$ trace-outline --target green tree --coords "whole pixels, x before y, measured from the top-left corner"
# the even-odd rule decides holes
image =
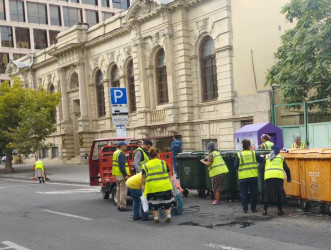
[[[275,54],[277,61],[268,71],[266,79],[266,84],[279,84],[282,101],[286,103],[301,102],[305,100],[315,100],[331,97],[331,14],[331,0],[292,0],[282,8],[282,12],[285,16],[287,21],[296,23],[293,29],[287,30],[281,38],[282,43]]]
[[[45,141],[48,136],[55,131],[54,120],[54,113],[61,98],[59,93],[49,93],[43,89],[37,90],[28,88],[28,89],[23,88],[20,79],[14,77],[12,86],[10,86],[8,82],[0,85],[0,146],[6,154],[7,158],[5,169],[6,172],[13,172],[14,170],[12,166],[12,150],[17,149],[20,153],[25,154],[35,153],[39,150],[48,146]]]

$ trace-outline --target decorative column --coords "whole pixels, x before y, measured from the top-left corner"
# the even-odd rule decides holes
[[[69,112],[69,108],[67,90],[67,83],[65,75],[65,69],[63,68],[59,68],[57,71],[57,72],[59,76],[61,89],[61,93],[62,99],[61,97],[62,105],[63,123],[67,123],[70,121]]]
[[[79,87],[80,106],[81,117],[80,120],[84,120],[88,119],[88,111],[87,96],[87,92],[86,88],[85,79],[84,63],[78,62],[77,61],[76,66],[78,75]]]

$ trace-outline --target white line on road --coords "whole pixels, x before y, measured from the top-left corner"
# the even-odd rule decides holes
[[[207,243],[209,244],[203,244],[204,246],[209,247],[215,249],[231,250],[242,250],[242,249],[231,247],[217,244],[211,243]]]
[[[44,209],[43,211],[51,213],[65,216],[75,218],[90,221],[88,220],[93,220],[93,219],[85,217],[74,215],[72,214],[62,213],[50,210],[46,210]]]
[[[23,250],[29,250],[29,249],[16,244],[10,241],[2,241],[4,242],[0,242],[3,244],[8,246],[9,247],[1,248],[0,249],[0,250],[7,249]]]
[[[79,184],[65,183],[51,182],[47,182],[47,185],[58,185],[69,186],[86,187],[90,185],[88,184]],[[12,182],[16,182],[31,183],[35,182],[37,181],[22,180],[14,179],[2,178],[0,177],[1,180],[12,181]],[[43,185],[42,183],[41,185]]]
[[[97,189],[93,188],[86,188],[84,189],[78,189],[70,190],[54,191],[38,191],[35,193],[42,194],[69,194],[86,193],[100,193],[100,188]]]

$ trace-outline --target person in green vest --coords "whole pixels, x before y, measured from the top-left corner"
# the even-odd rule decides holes
[[[46,177],[45,173],[44,162],[40,159],[38,159],[35,164],[34,167],[35,174],[35,178],[38,178],[40,184],[43,183],[45,183],[45,177]]]
[[[258,164],[264,164],[264,158],[262,157],[253,150],[251,150],[251,144],[250,140],[245,139],[242,141],[243,147],[243,151],[237,153],[237,157],[234,164],[234,168],[238,170],[238,176],[240,187],[241,200],[242,204],[243,212],[247,214],[248,208],[248,203],[247,199],[248,195],[248,190],[250,191],[251,207],[251,212],[253,213],[257,212],[256,207],[257,203],[258,181]]]
[[[154,223],[159,223],[158,210],[161,209],[165,209],[166,215],[166,223],[171,223],[171,212],[170,208],[177,205],[173,195],[171,182],[170,177],[170,170],[165,161],[159,159],[160,155],[159,149],[152,147],[150,151],[151,160],[146,163],[142,166],[142,190],[145,197],[147,198],[149,207],[152,211],[154,216]]]
[[[284,170],[287,177],[287,181],[291,183],[291,177],[290,170],[287,165],[284,159],[280,154],[280,149],[275,145],[271,147],[271,154],[266,155],[266,159],[264,171],[264,181],[265,179],[264,186],[263,199],[264,207],[262,215],[267,215],[268,204],[272,203],[276,203],[278,206],[278,215],[282,216],[284,213],[282,209],[282,203],[286,202],[286,195],[285,191],[283,187],[284,179]]]
[[[307,148],[307,147],[306,143],[302,142],[301,140],[301,136],[297,134],[295,135],[294,136],[294,142],[291,146],[291,148],[296,148],[303,149]]]
[[[260,145],[260,149],[269,150],[271,150],[271,148],[274,144],[274,143],[270,141],[270,137],[271,138],[268,134],[263,134],[261,137],[262,144]]]
[[[132,209],[126,207],[127,193],[127,187],[125,183],[125,182],[128,178],[130,174],[128,163],[126,158],[125,151],[127,148],[127,143],[124,141],[120,141],[118,144],[118,148],[113,154],[113,158],[112,173],[115,177],[116,181],[116,186],[117,190],[116,194],[117,202],[117,207],[119,211],[131,211]]]
[[[224,184],[225,176],[229,171],[222,157],[219,152],[215,149],[215,144],[211,142],[210,142],[207,147],[209,151],[209,152],[208,156],[204,159],[200,160],[201,163],[208,167],[209,175],[210,179],[211,178],[213,190],[215,198],[215,199],[212,203],[213,205],[217,205],[221,204],[220,198],[221,192],[224,187]]]
[[[141,167],[143,164],[148,162],[150,158],[149,155],[149,151],[153,144],[152,141],[148,140],[145,140],[140,147],[137,148],[134,152],[134,166],[137,174],[138,173],[143,172],[141,171]]]

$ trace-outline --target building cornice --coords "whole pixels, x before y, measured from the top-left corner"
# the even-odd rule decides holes
[[[52,51],[49,52],[50,57],[51,56],[55,56],[55,57],[67,52],[71,50],[79,48],[83,46],[83,43],[69,43],[71,44],[66,44],[65,46],[58,48],[55,47]]]
[[[57,59],[55,57],[51,57],[51,58],[46,59],[39,63],[35,63],[33,66],[34,71],[35,70],[50,64],[57,62]]]

